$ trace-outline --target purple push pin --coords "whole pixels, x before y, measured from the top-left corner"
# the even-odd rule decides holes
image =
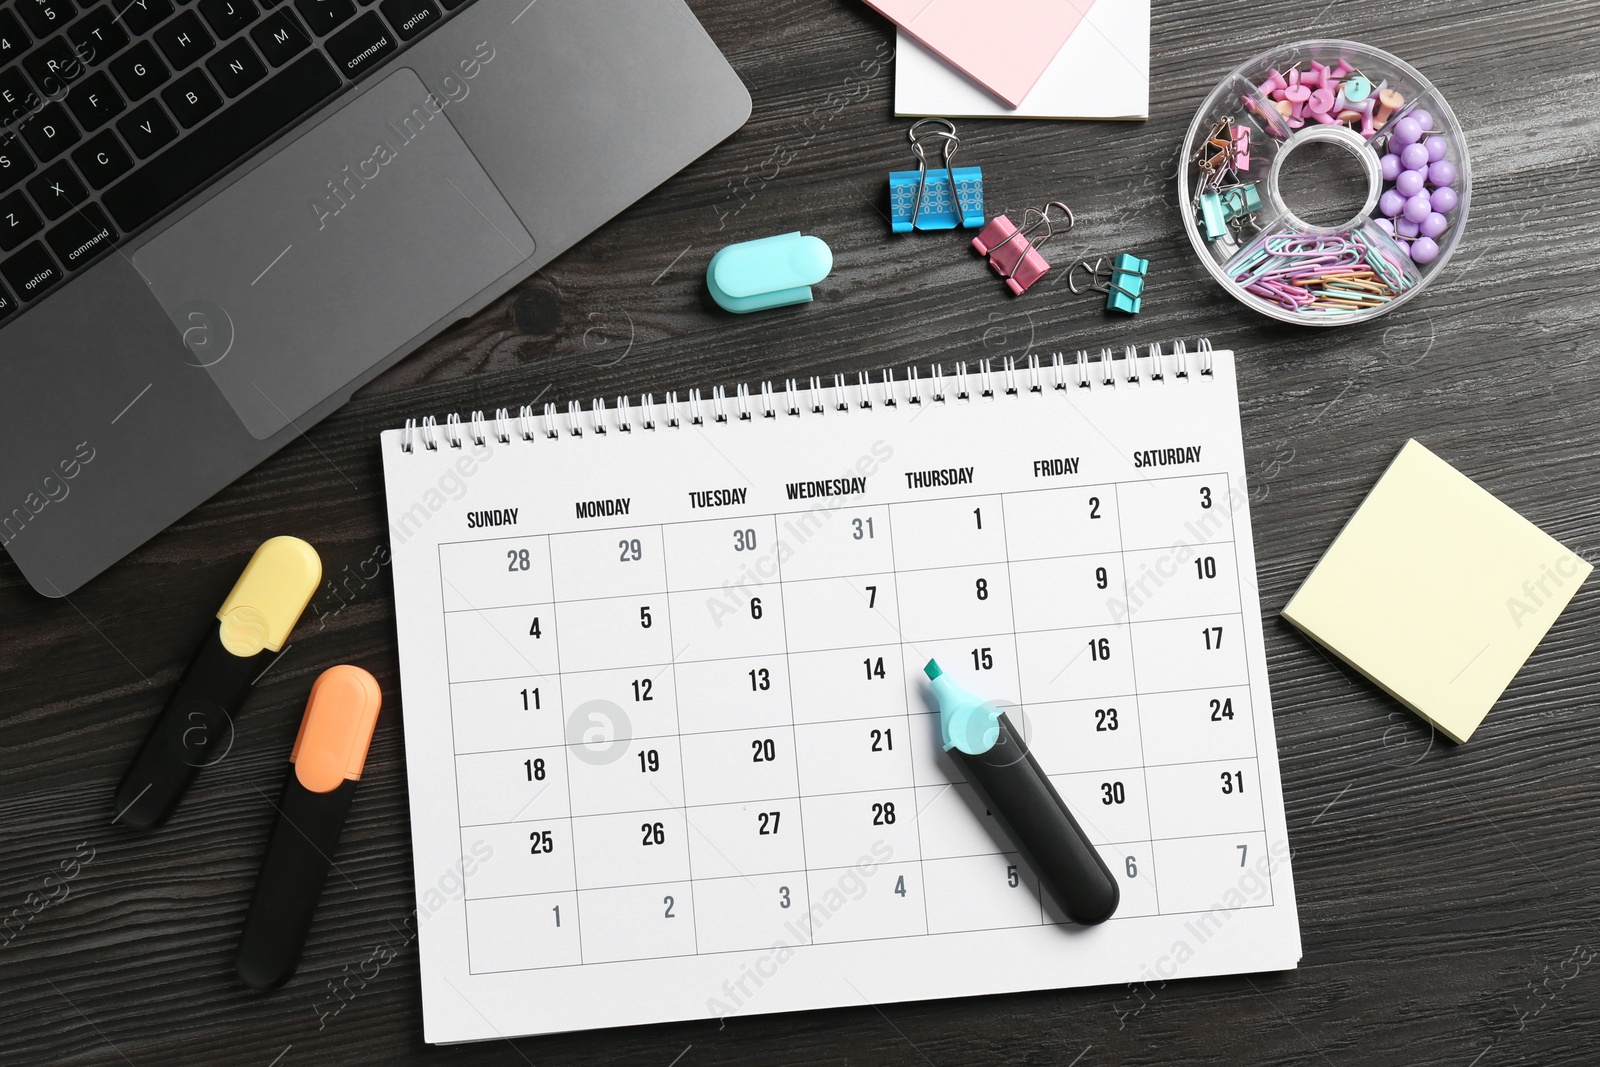
[[[1380,170],[1383,181],[1393,183],[1403,170],[1400,157],[1392,153],[1387,153],[1380,158]]]
[[[1419,226],[1419,230],[1422,236],[1432,239],[1436,239],[1442,235],[1448,227],[1449,223],[1445,215],[1436,211],[1428,216]]]
[[[1395,221],[1396,232],[1399,237],[1410,239],[1416,239],[1420,234],[1420,225],[1407,218],[1403,217]]]
[[[1449,160],[1441,160],[1430,165],[1428,169],[1428,179],[1435,187],[1445,187],[1452,186],[1457,179],[1457,172],[1455,166]]]
[[[1458,206],[1459,196],[1454,189],[1448,186],[1443,186],[1433,190],[1430,196],[1431,204],[1434,211],[1443,214],[1448,214]]]
[[[1419,224],[1433,212],[1430,195],[1423,193],[1419,193],[1405,200],[1402,210],[1403,215],[1406,220],[1415,224]]]
[[[1401,214],[1407,201],[1401,194],[1392,189],[1382,194],[1379,201],[1379,210],[1386,217],[1393,218]],[[1432,207],[1430,202],[1430,212]]]
[[[1403,168],[1408,171],[1417,171],[1425,169],[1430,163],[1428,147],[1418,141],[1404,147],[1400,153],[1400,161]]]
[[[1393,219],[1387,218],[1379,218],[1374,220],[1376,225],[1392,238],[1396,235],[1396,225]]]
[[[1424,143],[1428,153],[1428,162],[1433,163],[1445,159],[1448,154],[1448,144],[1443,136],[1436,135],[1428,138]]]
[[[1418,141],[1426,130],[1413,116],[1408,116],[1395,122],[1391,133],[1390,142],[1391,148],[1396,147],[1403,148]]]
[[[1395,182],[1394,189],[1402,196],[1408,198],[1415,196],[1423,191],[1425,180],[1424,173],[1418,170],[1410,169],[1401,172]],[[1408,146],[1408,150],[1419,146]]]
[[[1431,238],[1423,236],[1416,239],[1410,246],[1409,253],[1412,260],[1419,265],[1423,265],[1433,262],[1437,257],[1440,250],[1438,244]]]
[[[1416,120],[1420,125],[1423,131],[1428,131],[1434,129],[1434,116],[1428,111],[1419,109],[1412,112],[1410,116]]]

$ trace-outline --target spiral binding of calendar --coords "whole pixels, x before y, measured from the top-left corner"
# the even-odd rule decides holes
[[[570,401],[564,413],[554,402],[545,404],[541,414],[526,404],[515,417],[502,407],[490,418],[475,410],[465,425],[457,412],[447,415],[442,428],[442,444],[457,450],[469,440],[481,448],[489,436],[506,445],[516,436],[528,441],[613,432],[627,433],[702,424],[790,415],[888,407],[969,400],[976,377],[978,396],[991,399],[998,391],[1006,395],[1053,390],[1108,388],[1190,378],[1190,357],[1184,341],[1176,340],[1170,353],[1163,353],[1160,344],[1149,344],[1143,356],[1134,345],[1125,346],[1120,357],[1106,347],[1092,360],[1087,350],[1078,350],[1074,361],[1055,351],[1046,364],[1033,354],[1020,369],[1014,357],[1006,357],[997,373],[988,359],[979,361],[975,376],[964,362],[956,362],[954,376],[944,375],[942,365],[934,364],[925,380],[913,364],[902,379],[886,368],[875,383],[864,370],[853,385],[836,373],[830,385],[815,375],[802,387],[792,377],[783,383],[781,401],[771,381],[762,382],[756,395],[746,383],[737,386],[731,402],[724,386],[713,387],[708,400],[699,388],[690,389],[684,402],[671,390],[658,405],[652,393],[641,394],[635,408],[624,394],[609,408],[604,398],[595,399],[586,411],[580,401]],[[436,451],[441,446],[440,427],[433,416],[407,420],[401,436],[401,451],[411,453],[419,437],[425,450]],[[1196,372],[1202,379],[1212,376],[1211,342],[1203,337],[1196,342]],[[924,381],[932,387],[924,397]]]

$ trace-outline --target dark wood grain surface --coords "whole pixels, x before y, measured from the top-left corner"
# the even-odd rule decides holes
[[[744,129],[520,287],[367,387],[352,403],[66,601],[35,596],[9,561],[0,562],[0,916],[11,915],[0,952],[0,1062],[7,1065],[598,1064],[1272,1064],[1587,1065],[1600,1062],[1599,843],[1597,584],[1586,585],[1468,746],[1455,747],[1299,636],[1277,614],[1402,442],[1415,436],[1587,559],[1600,558],[1600,370],[1590,364],[1600,313],[1594,274],[1600,242],[1600,9],[1564,0],[1155,2],[1151,118],[1146,124],[963,121],[964,160],[983,165],[994,208],[1066,199],[1079,216],[1058,257],[1130,249],[1152,261],[1147,310],[1136,320],[1109,320],[1094,301],[1053,288],[1010,301],[959,241],[886,237],[884,172],[905,165],[904,121],[892,117],[893,31],[857,0],[694,0],[695,9],[751,89],[756,110]],[[1262,603],[1305,957],[1297,972],[768,1016],[431,1049],[422,1043],[398,669],[376,434],[409,416],[864,368],[1204,335],[1237,349]],[[1460,253],[1431,291],[1379,322],[1330,332],[1286,327],[1253,315],[1216,288],[1189,249],[1175,204],[1176,152],[1193,111],[1221,74],[1260,49],[1316,35],[1364,40],[1410,59],[1445,92],[1467,127],[1476,174],[1471,223]],[[319,594],[285,656],[254,693],[231,749],[161,832],[137,837],[110,826],[112,788],[245,558],[266,532],[312,539],[340,590]],[[389,702],[297,977],[274,995],[249,995],[232,978],[232,952],[309,682],[339,661],[373,669]],[[797,229],[823,236],[837,259],[813,306],[736,319],[716,312],[703,291],[704,263],[721,244]],[[363,976],[340,1006],[327,987],[351,972]],[[863,59],[881,67],[857,89]]]

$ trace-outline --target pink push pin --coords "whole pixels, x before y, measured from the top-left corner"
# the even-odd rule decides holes
[[[1357,69],[1345,58],[1341,58],[1331,74],[1334,78],[1341,81],[1347,77]]]
[[[1317,61],[1312,61],[1310,73],[1302,77],[1302,84],[1307,84],[1314,88],[1329,88],[1329,68]]]
[[[1288,84],[1280,70],[1274,68],[1269,71],[1267,80],[1259,85],[1258,88],[1262,95],[1271,96],[1287,88]]]
[[[1337,120],[1333,115],[1335,100],[1334,94],[1330,89],[1323,87],[1315,90],[1309,98],[1306,108],[1312,118],[1320,124],[1326,125],[1335,124]]]
[[[1290,128],[1298,128],[1304,124],[1305,114],[1305,106],[1312,94],[1312,90],[1308,87],[1298,84],[1292,84],[1285,92],[1285,99],[1292,105],[1291,116],[1289,122]]]

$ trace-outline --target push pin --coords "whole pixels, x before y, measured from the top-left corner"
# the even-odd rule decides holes
[[[974,249],[988,258],[989,263],[1004,280],[1013,295],[1021,295],[1051,268],[1038,251],[1055,233],[1054,224],[1048,213],[1051,207],[1059,208],[1065,213],[1068,231],[1075,220],[1070,209],[1062,202],[1051,202],[1042,210],[1030,208],[1025,211],[1022,229],[1017,228],[1006,215],[999,215],[989,222],[971,243]],[[1030,238],[1042,228],[1044,233],[1035,240]]]
[[[1150,262],[1122,252],[1113,258],[1109,266],[1103,256],[1091,262],[1085,260],[1074,264],[1069,272],[1068,281],[1070,290],[1076,294],[1093,291],[1107,293],[1106,310],[1138,315],[1142,308],[1142,297]],[[1076,276],[1080,269],[1088,274],[1088,280],[1080,286]]]
[[[951,162],[960,147],[954,124],[944,119],[923,119],[912,125],[907,133],[920,166],[917,171],[894,171],[889,174],[891,231],[895,233],[954,229],[959,225],[965,228],[978,228],[984,225],[983,180],[981,167],[951,168]],[[927,159],[931,142],[943,142],[942,167],[930,170]],[[918,130],[931,124],[936,128]]]

